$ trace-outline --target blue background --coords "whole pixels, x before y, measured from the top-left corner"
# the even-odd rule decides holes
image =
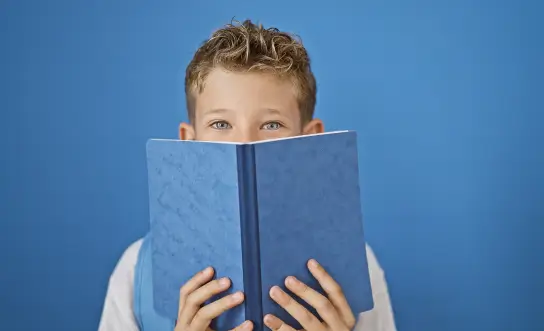
[[[145,141],[151,137],[174,138],[178,122],[185,119],[183,84],[184,69],[200,42],[233,17],[249,18],[300,34],[311,54],[319,83],[318,112],[330,129],[357,129],[360,136],[364,213],[368,237],[386,271],[399,329],[404,331],[439,330],[542,330],[544,283],[544,200],[543,5],[533,1],[498,0],[494,1],[382,0],[316,2],[312,1],[159,1],[25,1],[5,0],[0,3],[0,143],[2,153],[0,199],[0,330],[97,330],[108,277],[122,251],[148,229]]]

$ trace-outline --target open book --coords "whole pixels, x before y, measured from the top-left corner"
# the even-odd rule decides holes
[[[306,268],[308,259],[313,258],[322,264],[342,287],[355,314],[372,309],[373,302],[366,256],[365,243],[361,211],[356,133],[349,131],[343,131],[248,143],[232,143],[152,139],[147,144],[152,252],[154,306],[158,313],[173,320],[177,318],[180,287],[196,273],[209,265],[215,268],[217,277],[230,277],[233,286],[226,294],[241,290],[246,298],[244,303],[220,316],[214,323],[214,329],[227,331],[248,319],[254,322],[256,330],[263,330],[263,316],[271,312],[297,329],[301,326],[268,296],[271,286],[280,285],[285,291],[284,281],[286,276],[293,275],[320,292],[324,293]],[[299,301],[314,312],[307,304]]]

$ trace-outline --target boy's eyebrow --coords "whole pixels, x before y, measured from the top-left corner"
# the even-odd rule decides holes
[[[208,115],[218,115],[226,113],[233,111],[232,110],[225,108],[216,108],[212,109],[204,110],[203,115],[207,116]]]
[[[218,108],[216,109],[212,109],[204,111],[204,114],[208,115],[209,114],[219,114],[233,111],[231,109],[223,108]],[[261,110],[268,113],[281,115],[281,111],[277,110],[279,109],[269,108],[262,108]]]
[[[267,112],[273,114],[281,115],[281,112],[279,110],[271,108],[266,108],[262,109],[262,110]]]
[[[204,111],[205,114],[219,114],[231,111],[231,110],[223,108],[220,108],[216,109],[212,109]]]

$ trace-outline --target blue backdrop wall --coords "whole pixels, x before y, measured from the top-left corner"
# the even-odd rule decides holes
[[[0,165],[0,330],[96,330],[109,275],[124,248],[147,230],[147,200],[145,142],[149,137],[175,137],[178,122],[184,119],[183,70],[202,39],[232,18],[249,18],[300,34],[311,53],[319,85],[318,113],[331,129],[357,129],[360,135],[363,201],[368,237],[386,271],[399,330],[542,330],[544,283],[544,135],[542,5],[534,1],[497,0],[428,1],[424,0],[352,1],[205,1],[124,2],[120,1],[4,1],[0,3],[0,138],[2,161]]]

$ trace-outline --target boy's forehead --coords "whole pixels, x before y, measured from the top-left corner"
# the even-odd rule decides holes
[[[205,79],[203,90],[195,96],[195,105],[198,111],[218,111],[242,109],[268,110],[271,112],[280,112],[298,110],[297,93],[296,88],[290,80],[280,78],[271,74],[258,72],[233,72],[220,69],[213,69]]]

